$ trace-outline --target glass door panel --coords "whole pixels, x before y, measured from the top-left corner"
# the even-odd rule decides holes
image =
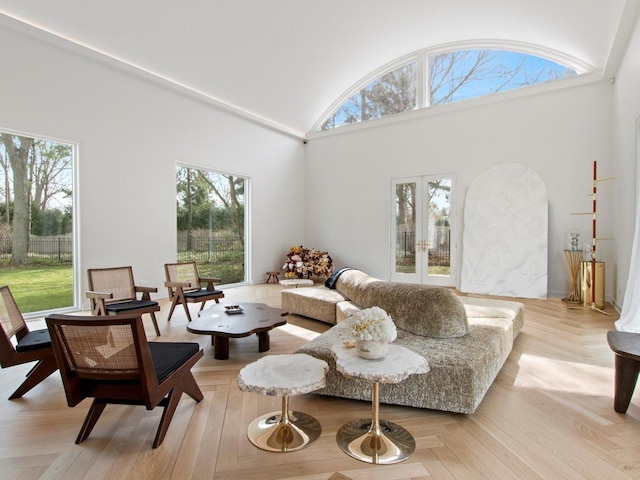
[[[420,270],[418,266],[422,261],[422,253],[417,245],[418,239],[416,232],[421,230],[422,216],[417,214],[421,204],[422,191],[420,178],[412,178],[408,179],[400,179],[392,181],[392,210],[393,214],[392,227],[392,279],[396,281],[419,282]]]
[[[424,178],[425,193],[423,198],[425,199],[424,211],[426,215],[425,224],[426,228],[423,228],[423,235],[425,242],[424,249],[424,274],[423,281],[428,284],[453,286],[455,284],[452,274],[451,216],[452,212],[451,203],[453,180],[450,176],[431,176]]]
[[[392,181],[392,263],[391,276],[392,280],[410,283],[421,283],[445,286],[455,286],[455,266],[454,259],[455,237],[451,229],[454,224],[452,197],[455,179],[451,174],[444,176],[427,176],[398,179]]]

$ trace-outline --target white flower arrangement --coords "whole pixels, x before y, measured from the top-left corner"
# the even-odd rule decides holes
[[[352,332],[356,340],[362,340],[392,342],[397,338],[397,331],[392,319],[386,311],[378,307],[372,307],[360,311],[351,316],[352,326]]]

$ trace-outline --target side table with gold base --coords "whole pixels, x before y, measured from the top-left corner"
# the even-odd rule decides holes
[[[238,385],[241,390],[266,395],[283,397],[281,411],[268,413],[252,421],[247,430],[247,438],[259,449],[275,452],[290,452],[299,450],[309,445],[319,438],[321,431],[321,425],[314,417],[303,412],[289,411],[289,396],[312,392],[325,386],[325,375],[329,368],[326,362],[304,354],[266,356],[244,367],[238,375]]]
[[[359,419],[351,421],[341,427],[337,434],[337,443],[344,452],[357,459],[366,462],[376,464],[391,464],[400,462],[411,456],[415,450],[415,441],[412,435],[404,428],[394,423],[379,418],[379,383],[374,381],[372,389],[372,419]]]
[[[344,452],[353,457],[364,462],[376,464],[394,464],[409,458],[415,450],[415,441],[411,433],[399,425],[379,418],[379,383],[399,383],[411,374],[426,373],[430,370],[427,361],[421,356],[403,347],[390,345],[388,355],[383,360],[371,360],[360,358],[354,348],[348,348],[341,344],[332,346],[332,352],[336,360],[336,369],[345,376],[372,381],[372,418],[353,420],[342,426],[337,433],[337,443]]]

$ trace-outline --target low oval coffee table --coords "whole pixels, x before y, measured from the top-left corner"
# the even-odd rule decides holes
[[[227,313],[227,306],[222,304],[215,304],[208,308],[199,312],[198,317],[187,325],[187,330],[191,333],[211,336],[214,349],[214,359],[225,360],[229,358],[229,338],[238,338],[250,336],[255,333],[258,337],[259,352],[267,352],[270,348],[270,342],[269,331],[275,327],[285,325],[288,312],[259,303],[241,303],[242,311],[238,313]]]

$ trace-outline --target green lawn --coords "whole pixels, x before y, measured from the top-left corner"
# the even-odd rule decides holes
[[[9,266],[5,263],[0,263],[0,285],[8,284],[22,314],[60,308],[71,307],[73,303],[73,270],[70,264],[59,265],[55,264],[34,264],[26,266],[16,267]],[[199,267],[200,276],[207,276],[222,277],[222,283],[235,283],[244,281],[244,272],[242,251],[237,252],[229,252],[219,256],[214,262],[200,262]]]
[[[33,312],[73,306],[73,273],[71,265],[39,266],[34,265],[22,267],[0,267],[0,285],[8,284],[19,308],[23,314]]]

